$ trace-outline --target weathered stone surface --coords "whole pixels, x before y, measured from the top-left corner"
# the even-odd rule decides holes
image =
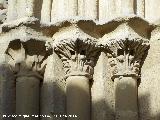
[[[160,118],[159,76],[159,41],[160,37],[159,22],[160,15],[159,14],[160,4],[159,0],[69,0],[0,0],[0,59],[0,91],[0,111],[1,119],[19,119],[19,118],[2,118],[2,114],[33,114],[43,115],[36,119],[47,120],[73,119],[67,118],[66,114],[75,112],[81,116],[79,120],[129,120],[159,120]],[[35,120],[33,117],[29,119]],[[48,115],[51,117],[44,117]]]

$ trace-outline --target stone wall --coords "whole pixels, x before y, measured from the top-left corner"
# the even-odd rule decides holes
[[[25,118],[19,114],[38,115],[38,117],[34,116],[30,116],[29,120],[71,120],[73,119],[82,120],[159,120],[160,119],[159,74],[159,57],[160,51],[159,47],[160,31],[159,26],[160,12],[160,4],[159,0],[0,0],[0,116],[0,120],[21,120]],[[75,114],[79,117],[72,118],[66,116],[70,114]],[[6,116],[14,114],[18,116]]]

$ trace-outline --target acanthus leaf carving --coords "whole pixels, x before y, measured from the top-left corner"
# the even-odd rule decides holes
[[[109,60],[110,65],[112,70],[112,78],[114,79],[115,77],[124,76],[140,77],[140,69],[142,65],[144,55],[146,54],[147,50],[149,47],[149,40],[142,37],[137,34],[126,24],[121,24],[123,25],[119,27],[118,34],[117,31],[114,31],[110,37],[106,36],[104,36],[102,41],[101,42],[101,46],[102,46],[109,51],[111,52],[109,53],[107,53]],[[124,31],[126,30],[127,32]]]
[[[42,79],[44,77],[42,77],[44,73],[44,70],[46,65],[46,61],[44,60],[44,56],[38,55],[28,55],[23,45],[21,43],[21,48],[17,50],[15,50],[11,48],[8,49],[7,53],[8,59],[8,63],[13,71],[18,76],[35,76]]]
[[[92,76],[94,72],[94,68],[99,51],[100,52],[98,48],[96,46],[96,39],[88,35],[78,28],[77,27],[73,27],[71,33],[72,34],[70,37],[70,34],[66,34],[66,38],[65,36],[59,37],[60,36],[54,38],[54,43],[53,41],[52,47],[57,54],[58,54],[61,59],[63,63],[63,67],[65,71],[66,75],[66,77],[71,76],[79,75],[80,76],[86,76],[90,78],[92,78]]]

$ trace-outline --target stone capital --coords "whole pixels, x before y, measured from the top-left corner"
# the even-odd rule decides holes
[[[7,53],[7,59],[8,63],[10,66],[11,70],[15,73],[17,77],[33,77],[31,76],[37,77],[41,79],[43,79],[43,76],[46,63],[44,59],[44,56],[38,55],[31,55],[27,54],[27,51],[22,44],[23,43],[20,43],[20,47],[21,48],[17,49],[8,48]]]
[[[92,76],[94,72],[94,67],[96,63],[96,60],[99,54],[99,51],[97,47],[96,46],[96,39],[83,32],[81,29],[76,26],[72,26],[67,28],[66,28],[57,33],[53,36],[54,41],[52,45],[52,47],[57,54],[58,54],[61,59],[63,63],[63,67],[65,71],[66,75],[66,77],[71,76],[85,76],[89,78],[89,79],[93,77]]]
[[[136,33],[135,32],[130,26],[126,24],[122,24],[111,34],[108,36],[104,36],[102,41],[101,42],[104,46],[104,48],[108,50],[111,53],[107,53],[109,60],[110,65],[112,70],[112,77],[113,79],[121,76],[124,77],[136,77],[136,78],[140,77],[140,71],[143,61],[145,53],[146,54],[149,47],[149,40],[142,37]]]

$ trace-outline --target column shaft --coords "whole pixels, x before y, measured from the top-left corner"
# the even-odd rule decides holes
[[[71,117],[66,120],[90,120],[90,92],[89,83],[89,79],[84,76],[71,76],[69,77],[68,77],[66,81],[67,86],[66,90],[67,94],[67,114],[70,115],[77,115],[77,118],[75,118]]]
[[[16,81],[16,114],[19,115],[32,115],[28,118],[26,119],[31,120],[39,120],[39,117],[32,116],[34,117],[31,116],[33,115],[39,115],[39,88],[40,80],[38,78],[31,76],[33,77],[22,76],[24,77],[18,77]],[[16,120],[22,120],[22,117],[17,117]]]
[[[137,109],[138,111],[137,104],[137,82],[136,78],[130,77],[121,77],[123,78],[119,77],[121,78],[117,78],[113,81],[115,81],[115,108],[116,116],[116,120],[138,120],[138,113]]]
[[[2,94],[2,115],[14,115],[15,113],[15,95],[16,97],[15,92],[15,80],[14,75],[7,65],[5,64],[1,64],[0,67],[0,76],[2,91],[1,90]],[[12,120],[15,118],[9,117],[3,117],[2,120]]]

